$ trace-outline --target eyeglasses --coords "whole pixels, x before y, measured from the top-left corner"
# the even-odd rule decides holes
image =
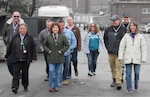
[[[18,16],[13,16],[16,17],[20,17]]]

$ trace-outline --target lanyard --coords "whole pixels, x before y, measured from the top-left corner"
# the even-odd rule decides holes
[[[120,30],[121,25],[121,23],[117,29],[116,30],[113,26],[114,33],[115,31],[114,35],[117,36],[118,32],[119,28]]]
[[[13,24],[13,31],[15,34],[16,31],[17,26],[18,28],[18,22],[17,24],[13,23],[12,26]]]
[[[25,49],[25,47],[24,42],[25,41],[21,40],[21,45],[23,49],[24,51]]]

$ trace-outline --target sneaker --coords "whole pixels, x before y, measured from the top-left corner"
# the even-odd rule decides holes
[[[54,87],[54,92],[58,92],[59,90],[55,88]]]
[[[17,89],[16,88],[12,88],[12,93],[13,91],[16,95],[17,93]]]
[[[49,92],[54,92],[54,89],[53,88],[49,88]]]
[[[93,76],[93,74],[90,70],[88,73],[89,76]]]
[[[128,95],[129,94],[132,94],[132,91],[131,90],[127,90]]]
[[[93,75],[96,75],[95,71],[94,73],[93,71]]]
[[[116,84],[116,88],[117,90],[121,90],[122,86],[121,88],[121,84]]]
[[[68,85],[69,84],[67,80],[65,80],[61,83],[64,85]]]

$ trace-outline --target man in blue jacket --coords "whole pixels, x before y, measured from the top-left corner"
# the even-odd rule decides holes
[[[65,61],[63,66],[63,70],[62,83],[64,85],[68,85],[69,84],[67,78],[69,71],[70,66],[71,54],[72,53],[74,48],[76,47],[77,43],[74,33],[69,29],[65,28],[65,22],[62,20],[61,20],[57,23],[59,23],[60,28],[62,32],[66,37],[68,41],[70,46],[68,50],[66,51],[64,55],[65,55]]]

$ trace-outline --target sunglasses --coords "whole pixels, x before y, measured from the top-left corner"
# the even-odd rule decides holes
[[[18,16],[13,16],[16,17],[20,17]]]

